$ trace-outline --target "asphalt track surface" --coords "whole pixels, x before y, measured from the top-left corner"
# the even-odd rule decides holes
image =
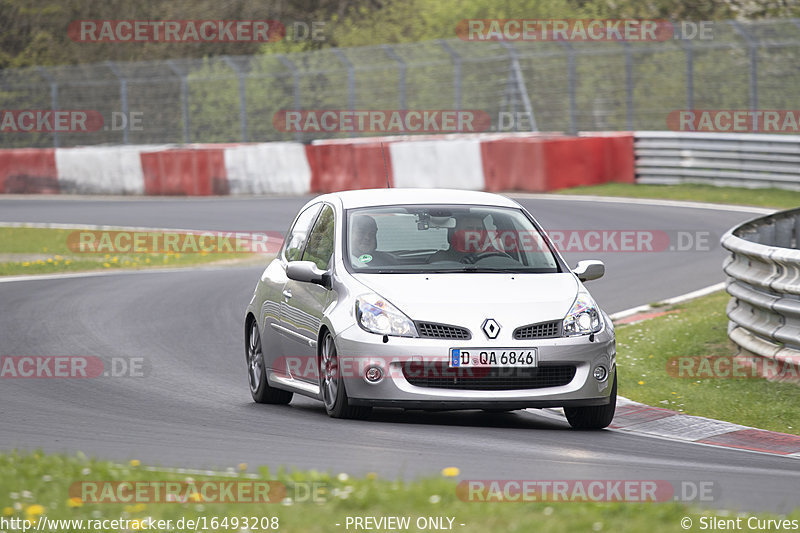
[[[437,474],[445,466],[459,466],[461,479],[642,479],[713,483],[713,501],[701,504],[732,509],[790,511],[800,504],[800,460],[611,431],[583,432],[570,430],[564,420],[528,411],[494,415],[476,411],[433,413],[378,409],[369,421],[330,420],[318,402],[296,396],[289,406],[254,405],[247,389],[242,336],[242,315],[260,272],[260,267],[149,272],[0,283],[0,355],[86,355],[145,359],[145,377],[81,379],[3,379],[0,385],[0,449],[22,448],[85,453],[113,460],[139,459],[148,464],[192,468],[226,468],[242,462],[361,474],[377,471],[382,477],[407,479]],[[599,258],[607,263],[607,276],[588,285],[601,306],[611,312],[688,292],[723,280],[720,268],[724,253],[716,244],[720,235],[736,223],[753,217],[754,213],[615,203],[521,199],[547,229],[651,230],[709,232],[711,251],[571,253],[566,259]],[[207,199],[25,199],[0,197],[0,221],[101,224],[202,229],[284,231],[303,198]]]

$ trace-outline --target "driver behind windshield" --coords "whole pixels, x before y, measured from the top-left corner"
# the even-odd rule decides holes
[[[471,242],[473,247],[475,242],[482,242],[487,235],[483,217],[475,214],[467,214],[456,218],[455,228],[448,233],[449,248],[445,250],[439,250],[430,257],[429,262],[451,261],[462,262],[467,258],[472,256],[480,250],[476,249],[469,249]]]
[[[377,250],[377,237],[378,227],[374,218],[367,215],[358,215],[353,217],[352,222],[352,228],[350,236],[350,246],[351,263],[356,267],[393,265],[397,263],[396,259],[389,253]]]

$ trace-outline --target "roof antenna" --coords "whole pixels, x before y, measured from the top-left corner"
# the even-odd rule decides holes
[[[388,166],[387,168],[385,153],[383,142],[381,142],[381,148],[383,159],[386,178],[386,180],[387,188],[391,188],[389,181]]]

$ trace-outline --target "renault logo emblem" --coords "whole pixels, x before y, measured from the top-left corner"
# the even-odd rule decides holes
[[[481,327],[486,336],[490,339],[496,339],[501,329],[499,324],[493,319],[486,319],[483,323]]]

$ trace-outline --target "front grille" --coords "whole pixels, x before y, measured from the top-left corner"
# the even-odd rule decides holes
[[[552,321],[523,326],[516,329],[513,334],[514,339],[521,340],[533,339],[554,338],[561,336],[561,320]]]
[[[563,386],[569,384],[575,376],[576,370],[575,365],[558,365],[529,368],[506,367],[478,368],[449,368],[448,362],[425,362],[411,361],[403,364],[403,373],[406,380],[414,386],[443,389],[472,390],[501,390],[534,389]]]
[[[425,322],[417,322],[416,324],[419,335],[424,338],[447,339],[471,339],[471,334],[468,329],[456,326]]]

